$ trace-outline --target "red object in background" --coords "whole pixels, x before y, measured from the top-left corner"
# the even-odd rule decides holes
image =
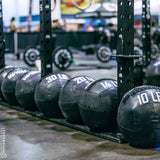
[[[140,29],[142,25],[142,22],[139,20],[135,21],[134,22],[134,28],[136,29]]]
[[[37,29],[38,32],[40,32],[40,24]]]
[[[141,25],[142,24],[140,20],[138,20],[134,22],[134,25]]]

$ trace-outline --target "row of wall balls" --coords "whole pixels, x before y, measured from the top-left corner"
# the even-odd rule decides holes
[[[0,95],[1,101],[5,101],[11,105],[16,106],[18,105],[25,110],[36,111],[40,111],[45,116],[49,118],[65,118],[67,122],[75,124],[83,124],[88,126],[92,132],[117,132],[117,128],[121,132],[128,141],[131,146],[142,148],[151,148],[160,146],[160,88],[155,86],[143,86],[137,87],[126,93],[122,99],[119,106],[118,104],[117,91],[117,81],[112,79],[103,79],[95,80],[86,76],[78,76],[71,78],[69,75],[61,73],[51,73],[41,79],[41,73],[37,71],[32,71],[27,68],[23,68],[8,66],[0,70]]]

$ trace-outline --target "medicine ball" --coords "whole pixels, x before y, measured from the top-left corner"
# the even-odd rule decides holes
[[[137,147],[140,148],[149,148],[160,147],[160,87],[154,86],[141,86],[133,89],[125,94],[122,99],[118,110],[117,120],[119,128],[120,131],[129,142],[131,146]]]
[[[154,62],[153,62],[147,67],[145,77],[147,85],[149,85],[160,86],[160,61],[158,60]]]
[[[143,79],[144,75],[143,70],[143,65],[135,65],[134,68],[134,75],[133,76],[134,84],[135,88],[136,86],[140,86],[143,85]]]
[[[40,82],[38,84],[36,88],[34,97],[35,99],[36,104],[39,109],[44,115],[44,116],[52,118],[62,118],[63,116],[61,112],[58,104],[59,94],[61,89],[70,78],[71,77],[65,74],[57,73],[52,73],[42,78]]]
[[[79,110],[78,102],[80,97],[81,97],[82,91],[88,85],[92,82],[94,81],[94,79],[84,76],[78,76],[68,80],[68,81],[61,90],[59,98],[59,105],[63,115],[66,119],[68,122],[73,123],[78,123],[78,124],[82,123],[82,120],[80,115]]]
[[[0,70],[0,97],[1,101],[6,102],[6,101],[2,93],[1,88],[2,82],[4,78],[11,70],[15,69],[15,67],[11,66],[8,66],[4,67],[4,68]]]
[[[102,132],[107,131],[105,132],[115,131],[117,127],[116,118],[118,105],[117,102],[117,81],[110,79],[100,79],[93,82],[85,89],[84,93],[79,100],[79,105],[80,113],[85,124],[89,127],[92,132]]]
[[[4,78],[2,82],[2,86],[1,87],[2,93],[4,97],[7,101],[9,104],[14,105],[19,105],[17,100],[15,94],[16,81],[20,78],[27,72],[30,70],[26,68],[17,68],[13,70],[8,73]]]
[[[31,71],[25,74],[19,79],[18,79],[16,83],[15,94],[18,101],[21,106],[26,110],[30,110],[35,111],[33,110],[38,110],[38,109],[35,103],[34,98],[34,94],[36,86],[41,79],[41,73],[37,71]]]

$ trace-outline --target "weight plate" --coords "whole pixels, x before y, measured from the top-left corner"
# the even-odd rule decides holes
[[[110,48],[109,48],[106,46],[100,46],[97,50],[96,55],[98,60],[104,63],[108,62],[110,59],[112,54]]]
[[[134,55],[138,55],[142,56],[143,54],[142,49],[138,46],[134,46]],[[135,64],[141,63],[142,61],[142,57],[137,58],[135,60]]]
[[[137,55],[142,55],[142,48],[141,50],[139,46],[134,46],[134,54]]]
[[[151,49],[151,58],[154,60],[158,58],[160,51],[157,45],[156,44],[152,44]]]
[[[67,69],[71,65],[73,57],[72,58],[72,53],[68,48],[64,47],[59,47],[54,50],[52,55],[54,64],[55,64],[55,66],[61,70],[63,70]]]
[[[23,58],[26,64],[28,64],[30,66],[35,66],[35,61],[36,61],[38,56],[40,56],[40,52],[36,47],[30,46],[31,47],[27,47],[24,52]]]

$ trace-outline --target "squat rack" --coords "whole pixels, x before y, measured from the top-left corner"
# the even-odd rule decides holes
[[[142,34],[143,50],[143,66],[146,67],[150,64],[151,60],[151,20],[150,5],[150,0],[142,0]]]
[[[134,55],[134,48],[133,50],[134,44],[134,0],[117,0],[118,10],[118,25],[117,56],[118,67],[117,71],[118,89],[119,101],[125,93],[134,87],[133,78],[134,59],[137,55]],[[40,29],[41,39],[41,49],[40,47],[41,59],[42,77],[52,72],[52,51],[54,48],[54,39],[52,38],[51,25],[51,0],[40,0],[39,6],[40,12],[40,25],[41,31]],[[142,24],[143,56],[143,64],[145,68],[150,64],[151,60],[151,47],[150,24],[150,0],[142,0]],[[2,0],[0,0],[0,68],[4,67],[5,63],[4,57],[5,49],[3,31],[3,23],[2,4]]]
[[[118,90],[118,95],[119,103],[122,98],[124,94],[133,88],[134,88],[134,76],[133,78],[134,70],[134,59],[138,57],[134,54],[134,0],[118,0],[118,27],[117,52],[117,60],[118,66],[117,70]],[[150,27],[151,29],[150,20],[151,17],[150,12],[150,0],[142,0],[142,32],[143,52],[143,68],[147,67],[150,64],[151,60],[151,42]]]
[[[117,63],[118,67],[117,70],[118,90],[118,98],[119,102],[125,93],[134,87],[133,76],[134,58],[135,58],[134,53],[134,0],[118,0],[118,19],[117,38]]]
[[[134,55],[134,0],[118,0],[117,4],[118,6],[118,27],[117,32],[118,30],[117,51],[117,60],[118,66],[117,70],[118,92],[119,101],[120,101],[123,95],[128,91],[133,88],[134,88],[133,76],[134,66],[134,59],[138,57],[137,55]],[[53,40],[54,41],[51,34],[51,4],[50,0],[40,0],[40,17],[41,39],[41,56],[42,76],[48,75],[47,74],[52,72],[52,54],[51,52],[54,47],[53,44]],[[151,60],[151,50],[150,23],[150,0],[142,0],[142,30],[143,36],[142,34],[143,42],[143,61],[144,67],[146,67],[150,64]]]
[[[51,26],[51,0],[41,0],[39,1],[40,19],[40,32],[41,36],[40,47],[41,45],[40,49],[41,67],[41,75],[42,77],[50,73],[52,73],[52,51],[54,47],[54,41],[52,37]]]

